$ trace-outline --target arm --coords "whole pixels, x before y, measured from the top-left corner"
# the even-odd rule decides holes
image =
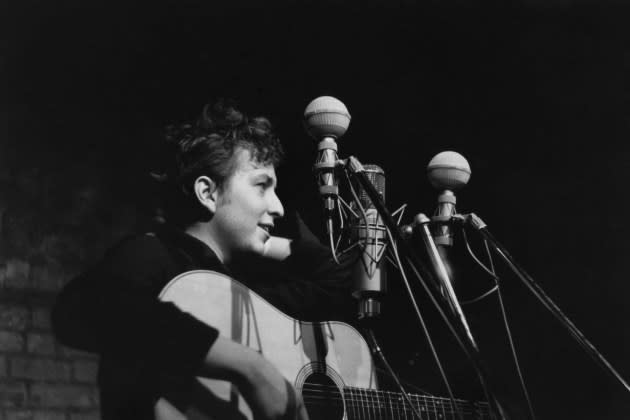
[[[167,263],[171,260],[154,237],[140,237],[124,243],[108,255],[102,263],[69,283],[60,294],[53,310],[53,326],[57,338],[66,345],[127,360],[131,359],[156,368],[167,377],[205,376],[229,380],[237,385],[255,413],[263,419],[280,418],[279,415],[303,406],[300,398],[295,398],[295,392],[286,382],[280,373],[264,358],[249,348],[218,336],[218,332],[170,303],[158,301],[157,296],[162,287],[177,271]],[[300,419],[307,418],[303,412]]]
[[[159,301],[157,297],[162,287],[177,272],[171,258],[159,240],[154,237],[146,235],[126,240],[109,252],[99,264],[73,280],[64,288],[58,297],[52,312],[53,329],[60,342],[69,346],[106,355],[110,358],[138,360],[145,364],[159,366],[167,375],[189,375],[196,371],[208,350],[218,335],[217,331],[178,309],[174,304]]]
[[[248,265],[257,269],[249,272],[247,267],[242,267],[241,278],[250,279],[247,283],[281,309],[295,317],[307,320],[328,320],[332,319],[343,320],[352,318],[357,304],[352,297],[352,280],[351,275],[360,255],[358,248],[340,257],[339,266],[332,258],[330,249],[322,244],[306,225],[297,213],[292,213],[285,222],[289,224],[288,234],[291,238],[272,237],[266,245],[265,256],[270,261]]]
[[[312,232],[296,212],[294,218],[293,238],[273,236],[266,242],[263,256],[270,260],[286,262],[294,269],[299,269],[310,276],[313,281],[324,281],[333,277],[348,287],[348,278],[354,264],[358,262],[359,252],[351,252],[341,257],[338,265],[333,259],[329,248],[323,245]]]
[[[302,398],[295,391],[290,383],[286,381],[275,367],[258,353],[250,348],[241,345],[223,337],[218,337],[206,356],[199,375],[220,379],[224,379],[236,384],[245,399],[254,413],[262,419],[288,419],[309,420]]]

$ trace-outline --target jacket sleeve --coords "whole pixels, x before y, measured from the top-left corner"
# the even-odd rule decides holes
[[[59,341],[68,346],[119,358],[143,361],[160,367],[163,372],[181,375],[193,374],[199,369],[206,354],[218,335],[218,331],[177,308],[174,304],[159,301],[157,297],[162,287],[175,272],[166,250],[157,238],[147,235],[143,235],[126,240],[108,254],[101,263],[70,282],[61,292],[57,299],[52,312],[53,329]]]
[[[251,279],[252,283],[265,284],[263,293],[272,303],[293,316],[305,320],[350,320],[355,312],[356,302],[352,296],[352,279],[351,275],[360,255],[357,249],[340,257],[338,264],[333,260],[330,249],[322,244],[296,212],[294,222],[294,228],[292,233],[291,254],[282,264],[280,269],[272,274],[267,274],[273,278],[266,282],[260,276],[261,270],[254,274],[257,278]]]

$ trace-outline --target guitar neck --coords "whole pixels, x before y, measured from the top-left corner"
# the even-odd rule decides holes
[[[349,387],[344,387],[344,399],[346,403],[346,411],[348,420],[362,419],[415,419],[413,412],[402,393]],[[481,420],[490,419],[488,403],[477,402],[473,403],[462,399],[454,399],[455,405],[450,399],[446,398],[415,394],[407,394],[415,408],[421,414],[422,419],[433,420],[460,420],[459,412],[465,420],[474,419]]]

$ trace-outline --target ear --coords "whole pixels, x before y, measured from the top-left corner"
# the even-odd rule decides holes
[[[197,199],[201,205],[207,208],[213,215],[216,211],[216,207],[218,194],[218,190],[217,185],[212,179],[207,176],[199,176],[195,181],[193,187],[194,193]]]

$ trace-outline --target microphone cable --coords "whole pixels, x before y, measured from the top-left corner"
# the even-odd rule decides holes
[[[413,404],[408,394],[404,388],[398,377],[393,370],[384,355],[377,341],[372,329],[368,327],[365,327],[364,330],[368,339],[370,349],[371,349],[373,354],[381,360],[386,369],[386,370],[396,383],[402,394],[405,400],[410,407],[413,413],[419,420],[424,420],[417,408]]]
[[[420,323],[432,354],[435,360],[442,379],[447,389],[451,403],[456,411],[460,420],[464,420],[463,415],[457,405],[449,382],[432,340],[431,336],[414,297],[408,279],[406,275],[394,240],[389,229],[386,227],[386,233],[391,245],[391,249],[407,290],[408,294]],[[378,346],[372,331],[368,329],[368,335],[375,346],[373,351],[381,358],[389,373],[395,381],[416,416],[420,419],[422,418],[413,405],[408,395]],[[366,212],[361,203],[354,187],[346,171],[343,171],[349,186],[349,189],[360,211],[366,226],[368,226],[368,221]],[[367,244],[367,237],[364,242]]]
[[[528,389],[525,382],[516,349],[508,319],[499,283],[500,279],[496,273],[492,257],[488,243],[485,239],[483,241],[489,264],[489,268],[479,260],[471,249],[466,232],[466,228],[462,226],[462,231],[467,250],[476,263],[486,271],[491,276],[495,283],[494,287],[477,298],[462,302],[464,304],[478,302],[496,291],[503,321],[510,348],[522,391],[525,397],[531,419],[535,420],[536,417],[531,400]]]
[[[463,415],[456,404],[454,395],[437,352],[430,334],[411,289],[410,284],[404,270],[397,248],[396,244],[390,232],[387,228],[387,235],[392,244],[391,248],[396,261],[398,265],[403,282],[417,316],[422,328],[428,344],[441,376],[446,388],[453,407],[455,407],[460,420],[464,420]],[[434,300],[434,298],[422,281],[422,283],[431,299]],[[440,310],[439,305],[434,301],[434,305]],[[416,277],[421,278],[417,272],[416,272]],[[409,265],[413,268],[414,268],[412,264]],[[459,339],[456,334],[455,337]]]
[[[467,251],[473,260],[488,274],[489,274],[494,281],[495,285],[490,289],[479,296],[475,298],[467,300],[460,302],[463,304],[469,304],[474,303],[480,301],[499,289],[498,283],[499,277],[495,273],[491,255],[486,241],[484,240],[486,250],[490,263],[491,268],[489,268],[479,259],[471,248],[465,228],[462,228],[462,232]]]

